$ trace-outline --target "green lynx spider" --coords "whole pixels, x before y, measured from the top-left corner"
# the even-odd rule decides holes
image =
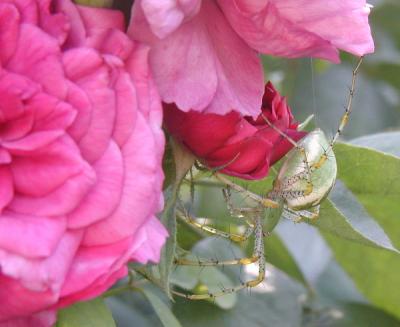
[[[322,130],[316,129],[308,134],[297,143],[279,130],[264,117],[267,123],[295,146],[289,152],[274,181],[272,190],[264,197],[252,193],[219,174],[214,175],[228,187],[224,193],[231,214],[244,219],[247,224],[247,229],[242,235],[227,233],[199,223],[192,217],[184,212],[178,210],[178,215],[192,225],[206,232],[223,237],[235,242],[241,242],[246,240],[254,234],[255,239],[253,255],[249,258],[243,258],[224,261],[213,260],[205,261],[193,261],[183,258],[177,258],[175,264],[180,265],[199,266],[203,267],[210,266],[245,265],[258,262],[259,270],[257,277],[253,280],[243,282],[235,287],[225,288],[216,293],[194,294],[183,293],[178,291],[173,291],[174,294],[192,300],[210,299],[247,288],[255,287],[263,281],[265,276],[264,236],[271,232],[282,216],[291,220],[298,221],[305,219],[316,219],[319,214],[319,205],[327,196],[334,185],[337,173],[337,166],[333,147],[348,122],[351,113],[357,75],[363,59],[361,56],[352,73],[352,80],[344,113],[341,118],[337,131],[329,142]],[[229,189],[233,189],[259,204],[254,208],[235,208],[231,203]],[[269,208],[268,224],[263,221],[266,212]]]

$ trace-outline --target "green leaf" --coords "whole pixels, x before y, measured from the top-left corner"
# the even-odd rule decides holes
[[[389,327],[400,327],[400,321],[385,312],[367,304],[355,303],[344,303],[337,307],[327,308],[310,313],[306,315],[303,327],[313,327],[317,326],[332,327],[355,327],[353,326],[372,327],[380,326]]]
[[[58,318],[57,327],[116,327],[116,326],[110,311],[104,302],[102,298],[98,298],[91,301],[77,303],[65,309],[61,310],[58,314]]]
[[[330,261],[318,278],[315,285],[318,296],[318,305],[337,305],[343,302],[349,302],[368,303],[368,302],[357,289],[350,277],[334,259],[331,259]]]
[[[161,284],[167,295],[172,299],[170,292],[170,277],[174,261],[177,242],[177,236],[176,207],[181,183],[186,174],[193,164],[195,159],[193,155],[185,149],[183,145],[171,138],[170,142],[173,151],[173,155],[175,164],[175,181],[169,186],[165,192],[165,207],[161,219],[161,221],[167,229],[169,233],[169,236],[164,247],[161,252],[160,262],[158,266],[160,275]]]
[[[149,290],[145,289],[141,290],[151,304],[154,310],[158,316],[164,327],[181,327],[181,325],[172,312],[168,306],[159,297],[154,294]]]
[[[373,149],[378,150],[385,153],[394,155],[395,156],[400,157],[400,148],[399,144],[400,136],[400,132],[384,132],[386,133],[381,133],[370,135],[365,136],[355,139],[351,140],[351,143],[358,146],[361,146]]]
[[[339,167],[340,178],[356,197],[366,210],[381,226],[397,248],[400,246],[400,221],[398,217],[400,210],[400,180],[399,176],[400,168],[400,159],[392,155],[366,148],[340,144],[336,150]],[[333,250],[336,259],[351,277],[360,291],[375,305],[399,317],[400,293],[397,288],[400,283],[400,256],[397,254],[339,239],[331,234],[322,233]],[[399,142],[395,140],[391,146],[395,152],[400,146]]]
[[[240,279],[242,270],[240,266],[232,267],[227,266],[223,267],[211,266],[206,267],[202,266],[177,266],[171,277],[171,282],[180,287],[186,290],[190,290],[194,293],[201,293],[208,292],[213,293],[220,292],[222,288],[229,288],[235,286],[235,284],[240,283]],[[245,255],[241,249],[224,239],[212,237],[208,237],[198,242],[193,248],[190,255],[185,256],[186,259],[197,261],[218,260],[218,261],[235,259],[245,257]],[[210,299],[213,303],[223,309],[230,309],[235,306],[237,299],[236,293],[232,293],[214,299]]]
[[[169,234],[169,236],[164,247],[161,252],[160,261],[158,267],[160,275],[161,284],[167,295],[170,296],[170,284],[169,280],[173,265],[175,255],[176,247],[176,232],[177,234],[176,226],[176,203],[178,195],[179,188],[179,184],[176,183],[171,186],[164,192],[165,196],[165,203],[166,203],[161,219],[162,222],[167,229]]]
[[[338,163],[338,176],[354,194],[366,194],[372,197],[376,195],[382,195],[399,198],[400,192],[400,181],[399,177],[400,165],[400,158],[383,152],[364,147],[341,143],[335,146],[335,151]],[[392,143],[394,147],[396,143]]]
[[[306,294],[301,285],[289,278],[277,269],[267,264],[267,276],[265,282],[259,286],[250,290],[244,290],[238,293],[238,300],[236,306],[230,310],[222,310],[208,302],[202,301],[190,302],[183,299],[177,299],[176,303],[173,307],[173,311],[183,326],[200,327],[208,326],[229,327],[235,326],[258,327],[300,327],[302,318],[302,303],[299,299]]]
[[[265,256],[267,261],[287,274],[291,277],[307,286],[309,286],[303,274],[300,269],[295,260],[285,245],[277,234],[274,233],[269,236],[265,238]]]
[[[75,0],[75,3],[82,5],[90,6],[95,7],[105,7],[107,8],[112,6],[113,2],[113,0]]]
[[[354,303],[347,303],[341,307],[341,312],[343,313],[343,317],[335,320],[329,327],[355,327],[353,326],[372,327],[380,326],[389,327],[400,327],[400,321],[383,311],[366,304]]]
[[[338,173],[339,179],[329,196],[329,201],[322,202],[320,217],[313,221],[307,221],[322,230],[330,232],[339,237],[363,244],[387,249],[393,251],[398,252],[392,242],[394,217],[387,216],[384,221],[380,221],[375,214],[377,206],[381,206],[382,200],[389,207],[395,207],[400,210],[398,199],[400,195],[400,180],[396,177],[400,169],[400,158],[367,148],[344,144],[338,144],[335,149],[339,169]],[[384,178],[381,170],[385,172]],[[390,224],[392,228],[386,228]],[[389,147],[387,142],[385,148]]]
[[[164,190],[174,182],[176,178],[176,169],[171,142],[166,142],[162,165],[163,163],[163,171],[165,176],[164,180],[163,187]]]
[[[322,230],[333,234],[341,238],[362,244],[375,247],[382,248],[396,252],[399,252],[394,247],[390,240],[382,229],[369,215],[353,195],[345,187],[340,181],[337,181],[335,188],[331,191],[330,198],[321,204],[320,215],[317,219],[304,221]]]

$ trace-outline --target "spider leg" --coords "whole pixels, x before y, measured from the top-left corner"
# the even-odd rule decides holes
[[[357,76],[361,65],[363,61],[363,57],[361,56],[358,61],[356,66],[353,70],[352,73],[352,77],[351,86],[350,86],[348,95],[347,104],[345,108],[345,111],[341,118],[337,131],[333,137],[330,143],[330,148],[332,148],[343,131],[349,120],[350,115],[352,111],[352,104],[355,92],[355,88]]]
[[[269,198],[265,198],[258,195],[249,191],[246,189],[230,181],[230,180],[219,174],[215,174],[215,177],[221,181],[223,183],[227,185],[234,190],[239,193],[244,194],[249,198],[253,200],[258,203],[262,204],[264,207],[273,208],[277,208],[281,205],[278,202],[273,200]]]
[[[254,256],[250,257],[248,257],[230,260],[226,260],[220,261],[216,259],[206,260],[192,260],[184,258],[179,258],[175,259],[174,263],[177,265],[188,266],[207,267],[210,266],[222,266],[243,265],[248,265],[257,262],[259,258]]]
[[[230,233],[216,229],[216,228],[197,222],[190,214],[182,212],[181,210],[178,210],[176,215],[187,223],[191,225],[208,233],[222,237],[230,240],[236,242],[243,242],[247,240],[253,233],[254,229],[254,226],[250,225],[247,227],[246,231],[242,234],[236,234]]]
[[[173,290],[172,293],[178,296],[183,297],[187,299],[194,300],[200,300],[211,299],[228,294],[233,293],[246,288],[250,288],[254,287],[263,282],[265,275],[265,266],[264,243],[262,225],[261,219],[258,217],[256,218],[255,233],[255,243],[252,258],[257,258],[254,262],[258,261],[259,271],[257,277],[253,280],[243,282],[239,285],[233,287],[227,288],[223,288],[221,291],[213,293],[193,294],[185,293]]]
[[[320,206],[318,205],[314,207],[313,207],[308,210],[302,210],[296,211],[289,208],[285,207],[283,213],[283,217],[297,223],[302,221],[305,219],[313,220],[318,218],[319,216],[319,212]]]
[[[227,207],[231,215],[232,216],[241,219],[245,219],[245,222],[250,226],[254,227],[254,219],[250,219],[250,217],[254,217],[256,214],[260,214],[261,212],[260,208],[256,207],[247,207],[243,208],[241,207],[236,207],[233,203],[231,197],[231,193],[229,185],[227,188],[222,189],[223,195],[227,205]]]

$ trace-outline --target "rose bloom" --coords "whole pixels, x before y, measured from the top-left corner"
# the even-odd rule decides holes
[[[220,169],[221,172],[246,179],[260,179],[268,175],[269,167],[283,157],[293,145],[280,133],[276,129],[280,130],[296,141],[304,136],[305,132],[297,131],[298,123],[294,119],[284,97],[281,97],[272,84],[268,83],[265,88],[262,104],[261,113],[255,120],[251,116],[243,117],[234,111],[226,115],[208,114],[191,111],[185,113],[172,104],[164,104],[164,110],[165,114],[164,118],[165,124],[169,132],[195,154],[206,166]],[[267,120],[277,128],[270,127]]]
[[[301,57],[314,57],[326,59],[336,63],[339,62],[339,48],[358,56],[373,52],[374,46],[368,21],[370,9],[365,0],[166,0],[136,0],[133,7],[131,23],[128,31],[131,37],[151,45],[149,57],[154,76],[163,101],[167,103],[175,103],[178,108],[186,112],[192,110],[209,113],[226,114],[233,110],[245,115],[256,117],[259,113],[264,86],[263,72],[258,53],[262,53],[290,58]]]
[[[1,0],[0,5],[0,155],[0,326],[50,326],[54,322],[57,308],[98,295],[127,273],[126,263],[131,260],[143,263],[150,261],[157,262],[167,233],[155,216],[162,206],[162,188],[163,174],[161,168],[164,140],[161,128],[162,111],[160,101],[147,65],[148,48],[132,41],[123,33],[124,25],[122,13],[103,9],[76,7],[68,0]]]

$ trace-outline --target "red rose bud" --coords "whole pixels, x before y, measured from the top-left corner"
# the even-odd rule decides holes
[[[221,167],[221,172],[246,179],[260,179],[268,175],[269,167],[282,158],[293,146],[288,140],[275,129],[269,125],[265,118],[277,128],[296,141],[302,138],[307,133],[297,130],[298,124],[295,120],[285,98],[281,96],[269,81],[265,87],[262,105],[262,112],[255,120],[250,117],[244,117],[233,111],[226,115],[208,114],[192,111],[186,113],[178,109],[175,104],[164,104],[164,121],[169,132],[189,149],[206,165],[211,168]]]

